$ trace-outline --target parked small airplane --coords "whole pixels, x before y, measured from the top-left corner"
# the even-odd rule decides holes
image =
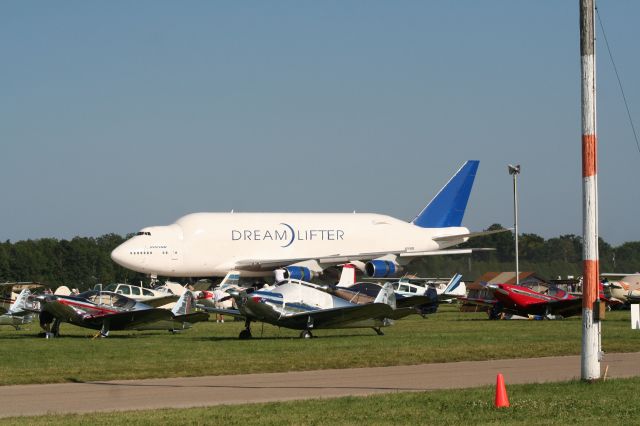
[[[179,299],[179,295],[153,289],[143,288],[145,287],[126,284],[118,283],[114,283],[106,286],[103,291],[106,291],[121,294],[136,301],[141,302],[152,307],[160,307],[175,302]]]
[[[490,307],[489,314],[490,319],[498,319],[502,313],[527,317],[531,315],[552,319],[558,317],[567,317],[580,314],[582,310],[582,299],[559,289],[550,290],[545,294],[537,292],[527,287],[510,284],[488,284],[487,288],[493,292],[494,299],[486,299],[459,297],[461,301],[477,305]]]
[[[466,293],[466,287],[461,274],[456,274],[449,279],[425,278],[419,278],[411,276],[404,276],[396,281],[389,281],[393,286],[396,298],[397,309],[412,308],[421,315],[435,313],[439,303],[450,303]],[[382,283],[370,281],[356,282],[356,274],[355,267],[351,264],[344,264],[342,269],[339,281],[334,287],[319,286],[322,288],[330,290],[333,294],[355,303],[369,303],[375,298],[379,291]]]
[[[173,225],[146,227],[112,251],[111,258],[123,267],[153,276],[202,277],[224,276],[231,270],[237,270],[245,277],[270,277],[275,269],[286,268],[287,278],[309,281],[328,267],[351,262],[371,277],[382,278],[393,276],[414,258],[432,255],[471,253],[473,249],[459,249],[451,248],[473,237],[502,231],[471,232],[461,224],[478,167],[479,161],[467,161],[419,214],[409,223],[386,215],[358,213],[195,213],[180,218]]]
[[[394,294],[396,301],[396,309],[390,319],[399,319],[412,314],[426,315],[436,313],[438,306],[438,298],[435,289],[428,288],[420,294],[401,294],[395,290],[398,284],[397,282],[388,282],[383,285],[370,282],[359,282],[347,287],[324,287],[323,290],[331,294],[342,298],[352,303],[361,304],[365,304],[372,303],[381,291],[384,285],[389,285],[394,289]]]
[[[9,309],[0,308],[0,325],[7,325],[12,326],[17,330],[19,330],[21,325],[24,325],[32,322],[34,313],[32,311],[24,309],[29,305],[30,290],[28,288],[24,288],[16,298],[14,302],[10,305]]]
[[[46,295],[39,297],[41,310],[50,314],[55,318],[51,331],[55,335],[59,335],[59,326],[61,322],[65,322],[82,327],[99,330],[99,335],[106,338],[111,330],[164,330],[175,331],[190,328],[193,323],[207,320],[209,315],[203,312],[194,312],[195,300],[192,293],[187,291],[180,298],[172,310],[155,308],[122,295],[112,292],[91,290],[74,296]]]
[[[385,285],[372,304],[363,305],[352,303],[323,291],[319,290],[312,284],[299,280],[288,280],[268,288],[252,291],[248,290],[238,291],[230,290],[238,309],[221,309],[198,304],[197,306],[207,311],[245,319],[245,328],[239,335],[240,340],[251,338],[251,322],[259,321],[282,327],[301,330],[300,338],[311,338],[314,329],[360,328],[373,328],[379,335],[383,334],[380,328],[391,325],[395,307],[395,298],[392,285]]]
[[[638,303],[640,300],[640,273],[630,274],[603,273],[601,276],[604,280],[612,299],[615,299],[619,301],[623,304],[630,303]]]

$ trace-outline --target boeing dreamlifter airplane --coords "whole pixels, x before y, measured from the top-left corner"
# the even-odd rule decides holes
[[[184,216],[171,225],[146,227],[112,251],[111,258],[125,268],[155,276],[182,277],[207,277],[224,276],[231,271],[239,271],[243,277],[272,276],[274,269],[285,268],[285,277],[308,280],[328,267],[346,263],[353,263],[370,277],[381,278],[395,274],[414,258],[429,255],[470,253],[472,249],[445,249],[464,242],[470,237],[497,231],[471,233],[461,224],[480,161],[467,161],[411,223],[385,215],[364,213],[197,213]]]

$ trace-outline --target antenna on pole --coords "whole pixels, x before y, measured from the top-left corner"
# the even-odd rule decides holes
[[[582,333],[581,376],[582,380],[591,381],[600,379],[600,368],[601,348],[600,335],[601,331],[600,320],[594,314],[594,306],[598,294],[599,272],[598,237],[597,157],[596,116],[596,78],[595,55],[595,27],[594,23],[595,7],[594,0],[580,0],[580,38],[582,87],[581,94],[583,190],[583,273],[582,296]]]

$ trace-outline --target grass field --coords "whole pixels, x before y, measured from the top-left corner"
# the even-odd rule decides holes
[[[299,339],[297,331],[256,324],[253,329],[254,339],[240,342],[236,337],[242,328],[242,322],[202,323],[181,334],[171,335],[166,332],[113,332],[109,338],[92,340],[93,331],[64,324],[61,329],[62,337],[50,340],[35,337],[39,330],[37,323],[20,332],[4,326],[0,332],[0,385],[35,383],[211,375],[399,365],[468,360],[475,360],[579,354],[581,338],[581,319],[577,318],[555,321],[488,321],[485,314],[461,313],[451,306],[446,306],[440,312],[425,319],[415,316],[397,322],[395,326],[384,329],[386,336],[377,336],[371,329],[335,330],[318,330],[314,333],[318,338],[307,340]],[[603,327],[603,349],[607,352],[627,352],[640,351],[640,334],[631,330],[628,311],[608,312]]]
[[[490,387],[460,390],[390,394],[365,397],[351,397],[331,399],[199,408],[154,410],[91,414],[55,415],[1,419],[0,425],[24,424],[39,425],[80,424],[104,425],[125,423],[129,425],[170,424],[281,425],[285,424],[308,425],[333,424],[363,425],[374,424],[471,424],[475,425],[492,424],[534,425],[541,424],[637,424],[640,417],[640,405],[628,396],[635,395],[640,384],[640,378],[605,381],[592,384],[573,382],[508,386],[511,407],[499,409],[493,407],[494,389]]]

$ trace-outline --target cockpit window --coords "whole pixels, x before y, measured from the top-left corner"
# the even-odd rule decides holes
[[[151,233],[147,231],[140,231],[136,233],[137,236],[144,235],[151,236]]]
[[[108,292],[88,291],[78,296],[86,295],[88,300],[94,303],[102,305],[112,306],[125,309],[132,309],[136,303],[134,300],[130,299],[125,296],[115,293]]]

